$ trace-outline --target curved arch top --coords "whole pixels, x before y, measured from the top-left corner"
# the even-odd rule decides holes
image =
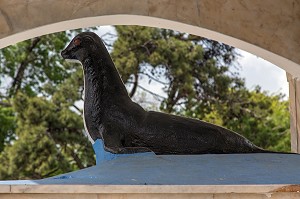
[[[233,0],[229,1],[223,0],[212,1],[208,0],[159,0],[155,1],[151,0],[100,0],[96,1],[86,0],[63,0],[59,1],[45,0],[17,1],[19,0],[2,0],[0,3],[0,48],[10,45],[23,40],[51,33],[70,29],[100,25],[141,25],[172,29],[193,34],[202,36],[222,42],[244,50],[261,57],[279,66],[295,77],[300,77],[300,2],[296,0],[288,0],[284,1],[280,0]]]

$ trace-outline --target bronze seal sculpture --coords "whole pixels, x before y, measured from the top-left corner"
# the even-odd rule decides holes
[[[203,154],[214,153],[218,154],[225,153],[264,153],[271,152],[262,149],[256,146],[244,137],[230,130],[199,120],[151,111],[146,111],[140,106],[132,101],[106,48],[101,39],[95,33],[89,32],[79,33],[61,53],[64,59],[78,61],[82,64],[84,73],[84,121],[86,130],[92,142],[98,139],[102,139],[106,150],[113,153],[133,153],[151,151],[157,154]]]

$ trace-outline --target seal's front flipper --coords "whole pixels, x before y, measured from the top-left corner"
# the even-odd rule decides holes
[[[147,148],[137,147],[130,147],[126,148],[122,147],[111,147],[109,148],[104,145],[103,140],[99,139],[97,139],[93,145],[94,150],[96,155],[96,164],[98,165],[106,161],[114,159],[119,157],[136,156],[151,156],[156,154]]]

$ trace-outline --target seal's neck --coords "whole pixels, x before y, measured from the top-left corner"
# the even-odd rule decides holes
[[[84,73],[84,113],[85,126],[86,126],[88,132],[94,141],[102,136],[99,134],[102,122],[103,117],[106,109],[108,110],[110,105],[114,104],[114,101],[121,99],[126,100],[131,100],[123,83],[108,53],[100,56],[100,54],[89,56],[84,60],[82,62]]]
[[[101,57],[96,59],[91,56],[83,61],[84,74],[85,82],[85,87],[86,91],[97,93],[98,97],[105,95],[105,97],[120,96],[129,96],[123,82],[120,77],[110,57]],[[85,92],[85,94],[89,94],[87,93]]]

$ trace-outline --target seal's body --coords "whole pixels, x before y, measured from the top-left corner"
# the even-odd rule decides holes
[[[126,153],[145,152],[150,150],[158,154],[194,154],[217,153],[251,153],[268,152],[256,146],[242,136],[227,129],[208,123],[198,120],[171,115],[158,112],[146,111],[140,106],[131,100],[109,54],[100,38],[96,34],[89,32],[85,32],[76,36],[62,53],[63,58],[67,59],[76,60],[82,63],[84,72],[84,87],[85,91],[84,110],[84,117],[85,125],[92,142],[98,139],[102,139],[105,146],[105,150],[115,153]]]

